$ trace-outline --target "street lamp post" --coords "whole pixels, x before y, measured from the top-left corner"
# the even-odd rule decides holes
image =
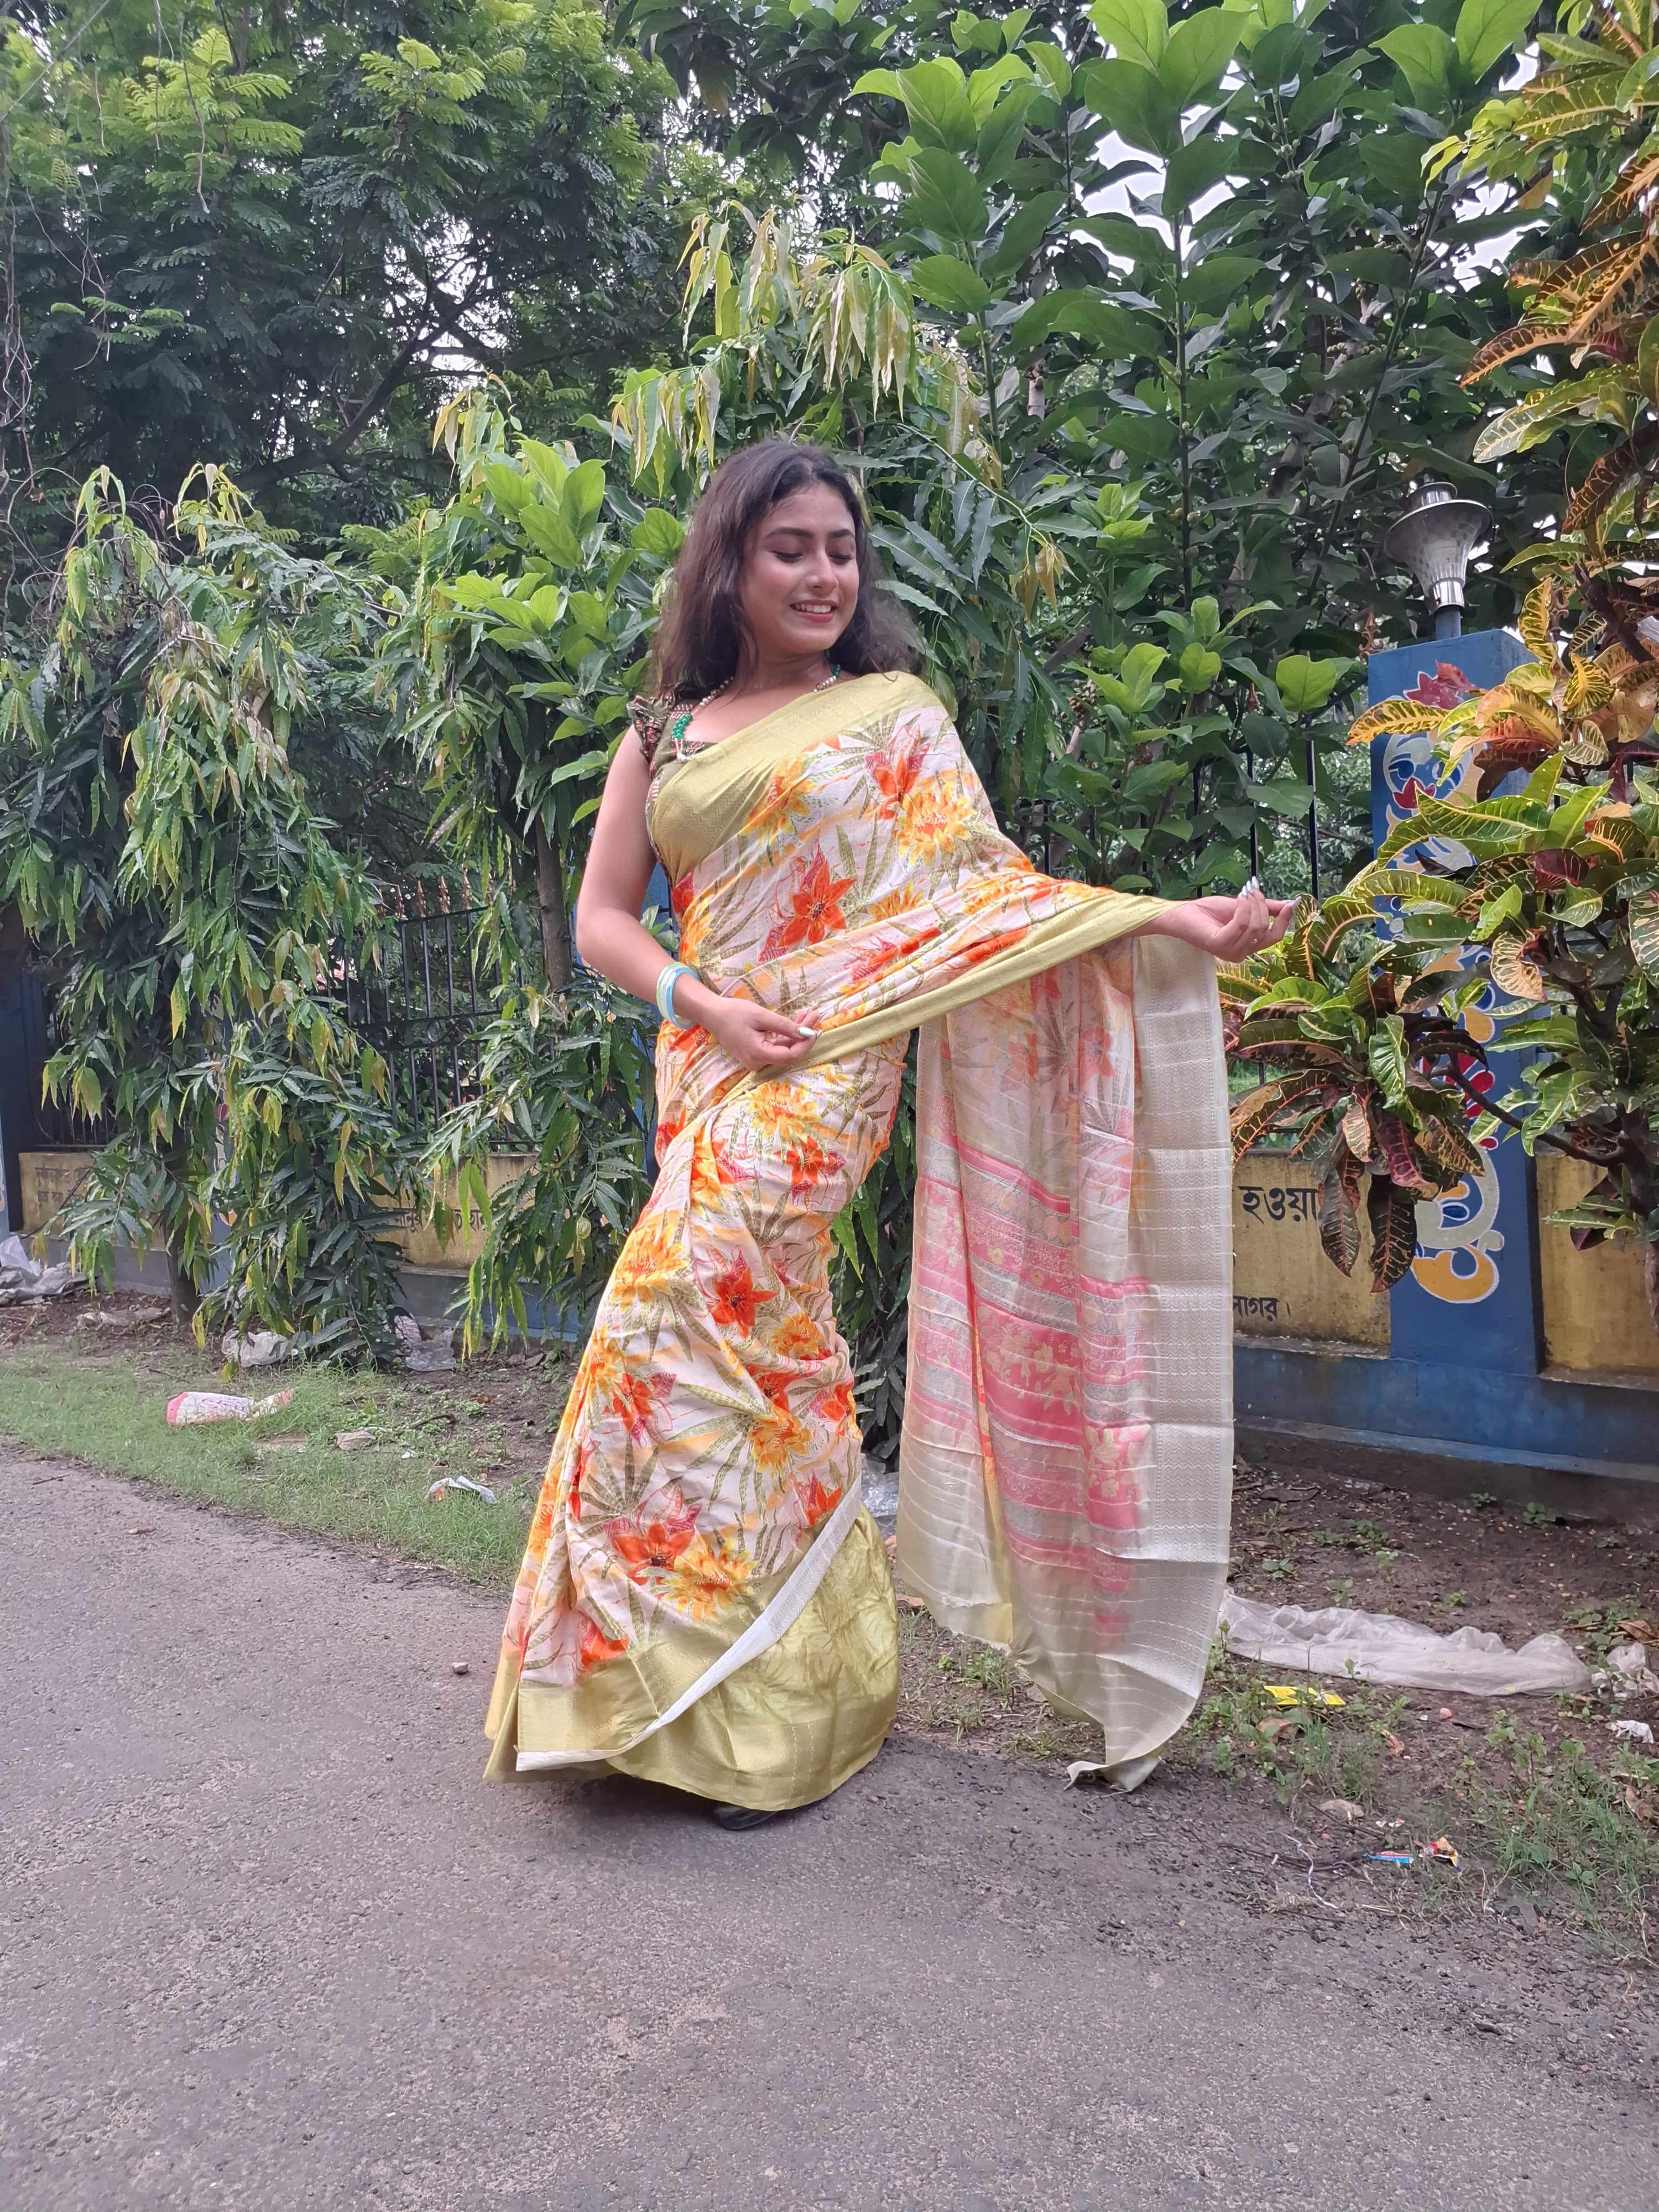
[[[1430,480],[1417,487],[1402,512],[1383,537],[1382,550],[1385,558],[1409,568],[1433,611],[1432,636],[1438,641],[1461,635],[1465,600],[1464,580],[1470,556],[1486,535],[1491,521],[1490,510],[1480,501],[1459,496],[1452,484]]]

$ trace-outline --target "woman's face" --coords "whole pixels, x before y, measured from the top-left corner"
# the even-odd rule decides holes
[[[815,483],[780,501],[763,518],[752,533],[739,584],[740,600],[762,663],[829,653],[851,620],[858,600],[859,580],[854,527],[847,506],[830,486]]]

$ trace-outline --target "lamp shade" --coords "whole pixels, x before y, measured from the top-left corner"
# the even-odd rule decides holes
[[[1470,555],[1486,536],[1491,520],[1490,510],[1479,501],[1461,497],[1451,484],[1431,480],[1417,487],[1402,513],[1385,533],[1382,547],[1386,558],[1409,568],[1436,613],[1465,606],[1464,581]]]

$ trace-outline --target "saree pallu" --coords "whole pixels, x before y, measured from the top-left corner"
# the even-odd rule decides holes
[[[1044,878],[1003,835],[941,702],[914,678],[868,676],[804,699],[657,775],[647,821],[672,881],[683,956],[711,987],[811,1022],[822,1034],[803,1067],[778,1077],[739,1070],[703,1030],[663,1028],[657,1046],[659,1178],[601,1299],[554,1446],[511,1607],[489,1716],[492,1776],[599,1764],[762,1810],[812,1802],[874,1757],[892,1721],[897,1687],[895,1597],[880,1535],[859,1497],[860,1449],[848,1348],[836,1330],[828,1278],[833,1224],[889,1139],[909,1030],[919,1025],[917,1195],[896,1553],[902,1583],[947,1627],[1006,1647],[1056,1710],[1099,1723],[1108,1768],[1132,1772],[1183,1722],[1199,1691],[1225,1579],[1231,1465],[1231,1172],[1219,1018],[1211,962],[1170,939],[1127,939],[1161,903]]]

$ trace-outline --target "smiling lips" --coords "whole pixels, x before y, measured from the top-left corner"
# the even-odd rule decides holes
[[[792,611],[810,620],[832,619],[836,611],[834,604],[825,601],[791,602]]]

